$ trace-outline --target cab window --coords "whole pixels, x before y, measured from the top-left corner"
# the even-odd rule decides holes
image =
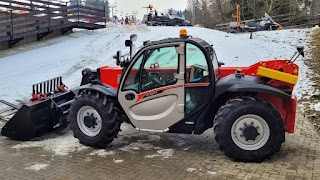
[[[161,87],[175,84],[178,80],[174,77],[178,73],[179,55],[176,50],[176,47],[165,47],[161,48],[153,49],[147,51],[146,54],[146,58],[145,62],[143,66],[141,82],[141,91],[145,91]]]
[[[186,83],[192,83],[209,82],[209,77],[208,66],[206,58],[203,52],[196,46],[192,44],[188,43],[187,42],[186,49],[186,70],[187,74]]]
[[[122,90],[124,91],[128,90],[132,90],[137,92],[138,94],[138,87],[140,80],[140,72],[139,70],[143,60],[144,56],[143,53],[132,67],[128,75],[127,75],[125,83]]]
[[[185,107],[185,111],[186,115],[189,115],[205,105],[208,101],[210,96],[210,92],[212,92],[210,88],[210,75],[208,69],[208,65],[207,60],[204,54],[199,47],[192,44],[187,43],[186,48],[186,79],[185,98],[186,102]]]

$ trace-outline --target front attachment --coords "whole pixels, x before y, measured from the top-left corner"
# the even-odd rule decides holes
[[[23,105],[13,117],[6,123],[1,132],[1,135],[9,137],[16,140],[28,140],[34,137],[38,134],[45,132],[48,132],[53,126],[55,122],[51,115],[49,108],[45,107],[41,107],[40,108],[41,104],[45,104],[47,103],[42,103],[39,105],[33,106]]]
[[[48,132],[56,127],[61,126],[67,125],[67,120],[68,111],[70,104],[74,99],[74,94],[72,91],[65,89],[60,88],[65,86],[62,83],[61,78],[54,78],[57,80],[50,80],[33,86],[33,90],[32,99],[28,103],[24,103],[15,114],[5,125],[2,129],[1,135],[9,137],[16,140],[29,140],[34,137],[38,136],[43,133]],[[7,102],[6,104],[10,106]]]

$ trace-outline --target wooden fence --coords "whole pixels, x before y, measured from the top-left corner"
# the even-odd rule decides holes
[[[23,2],[16,0],[0,0],[0,41],[7,41],[9,46],[10,47],[21,40],[28,36],[36,35],[38,40],[39,40],[56,30],[60,30],[62,34],[73,28],[81,28],[93,30],[93,29],[104,28],[106,20],[105,7],[99,5],[89,4],[82,1],[72,1],[68,3],[56,0],[52,1],[44,0],[24,0]]]

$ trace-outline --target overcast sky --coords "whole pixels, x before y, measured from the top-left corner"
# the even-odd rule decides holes
[[[143,17],[143,14],[146,14],[147,10],[141,7],[145,7],[149,4],[153,5],[156,10],[160,12],[164,12],[163,11],[171,8],[179,10],[183,10],[186,8],[187,4],[187,0],[109,0],[110,5],[114,5],[116,3],[117,8],[117,12],[115,14],[119,16],[124,16],[127,14],[132,14],[133,11],[137,11],[140,19]]]

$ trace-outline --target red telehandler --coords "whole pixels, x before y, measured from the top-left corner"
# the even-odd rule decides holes
[[[216,54],[212,46],[204,40],[188,36],[186,30],[182,29],[179,38],[164,39],[159,41],[146,41],[138,52],[134,52],[137,35],[132,35],[124,44],[130,48],[130,55],[124,58],[119,51],[115,57],[118,67],[102,67],[95,70],[86,69],[82,71],[83,78],[80,86],[73,89],[67,89],[60,78],[53,79],[33,86],[33,97],[30,101],[19,106],[3,101],[2,102],[19,110],[2,129],[2,135],[19,140],[28,140],[50,130],[59,125],[64,127],[69,123],[74,135],[83,144],[94,147],[104,148],[116,138],[122,122],[130,123],[135,129],[143,131],[196,134],[202,134],[205,130],[213,128],[216,140],[221,150],[235,161],[260,162],[278,152],[285,139],[285,132],[294,133],[297,98],[292,93],[294,86],[297,82],[299,69],[294,62],[299,55],[305,56],[302,46],[291,60],[278,60],[262,61],[247,67],[223,67],[223,63],[218,61]]]

